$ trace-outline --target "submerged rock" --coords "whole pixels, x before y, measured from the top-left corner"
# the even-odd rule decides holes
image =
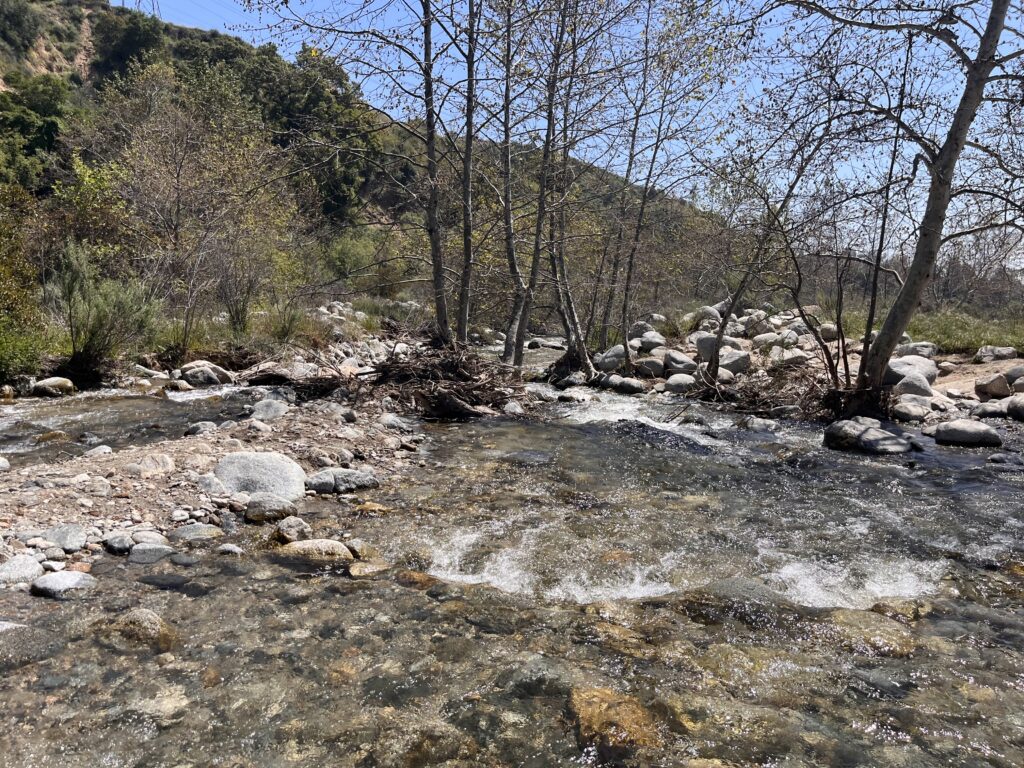
[[[876,655],[901,657],[910,655],[916,649],[913,634],[899,622],[871,611],[848,609],[836,609],[829,614],[826,631],[828,635],[838,640],[841,645],[857,653]]]
[[[569,693],[568,712],[576,727],[578,743],[582,749],[593,748],[604,761],[619,761],[629,757],[639,748],[656,748],[661,746],[662,741],[653,717],[635,697],[619,693],[609,688],[575,688]]]
[[[854,419],[837,421],[827,427],[824,433],[824,445],[835,450],[853,450],[875,455],[884,455],[906,453],[913,449],[912,443],[907,439],[882,429],[878,421],[858,417]]]

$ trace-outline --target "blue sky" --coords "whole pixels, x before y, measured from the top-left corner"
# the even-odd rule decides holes
[[[141,0],[141,11],[153,12],[155,3],[159,16],[166,21],[183,26],[217,30],[256,42],[264,41],[267,35],[251,28],[261,26],[259,15],[245,10],[241,4],[232,0]],[[136,3],[132,0],[125,0],[125,5],[135,7]],[[121,0],[110,0],[112,5],[119,5]]]

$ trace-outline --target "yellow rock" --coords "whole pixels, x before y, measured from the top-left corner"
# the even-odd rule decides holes
[[[662,740],[652,716],[635,697],[622,694],[608,688],[577,688],[570,692],[568,706],[570,715],[576,726],[579,744],[582,748],[595,747],[602,759],[615,760],[627,757],[639,748],[656,748],[661,746]]]

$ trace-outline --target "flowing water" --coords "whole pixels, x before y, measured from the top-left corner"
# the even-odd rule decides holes
[[[29,623],[52,646],[38,662],[9,671],[0,686],[0,764],[15,766],[576,766],[608,761],[640,766],[779,766],[1021,766],[1024,758],[1024,474],[986,461],[988,452],[942,449],[889,460],[838,454],[820,447],[820,428],[791,422],[770,433],[738,427],[736,417],[692,407],[679,419],[680,400],[600,395],[594,403],[546,405],[542,418],[427,426],[426,466],[390,480],[364,503],[308,501],[304,513],[321,535],[353,535],[375,544],[396,568],[364,580],[279,560],[269,551],[233,560],[200,551],[191,565],[130,566],[109,557],[94,569],[101,585],[86,598],[60,604],[0,591],[0,620]],[[137,604],[153,608],[174,627],[175,637],[157,648],[128,643],[106,629],[108,619]],[[579,712],[579,691],[619,697],[610,717]]]

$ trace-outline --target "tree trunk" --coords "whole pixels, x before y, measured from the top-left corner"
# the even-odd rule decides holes
[[[942,235],[950,202],[952,185],[958,161],[967,140],[970,129],[982,102],[987,81],[994,67],[999,43],[1004,28],[1010,0],[993,0],[986,26],[976,58],[968,70],[962,95],[946,138],[930,170],[931,177],[928,196],[913,259],[905,281],[887,315],[878,336],[869,349],[865,363],[865,379],[868,387],[876,391],[882,386],[888,362],[918,307],[932,274],[942,242]]]
[[[472,186],[473,180],[474,126],[476,89],[477,0],[467,0],[468,4],[466,64],[466,120],[462,164],[462,175],[463,261],[460,285],[457,324],[457,339],[462,342],[467,342],[470,313],[472,272],[474,256],[473,245],[473,195]]]
[[[439,217],[440,197],[438,164],[437,159],[437,133],[434,88],[432,35],[433,15],[431,0],[422,0],[422,30],[423,56],[422,65],[425,120],[425,137],[427,164],[428,197],[425,214],[425,225],[428,235],[432,268],[432,282],[436,318],[435,323],[437,340],[445,345],[451,342],[451,333],[448,316],[442,244]]]

